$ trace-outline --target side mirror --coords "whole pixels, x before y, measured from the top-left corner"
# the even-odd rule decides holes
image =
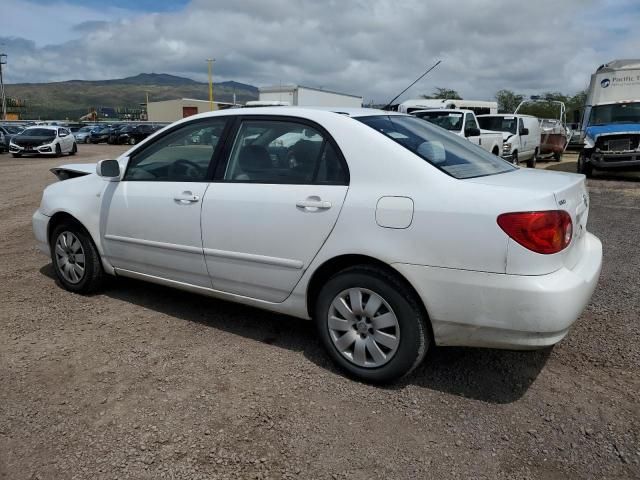
[[[520,135],[528,135],[529,133],[529,129],[527,128],[522,128],[520,131]]]
[[[120,171],[119,164],[117,160],[102,160],[97,163],[96,170],[97,175],[111,181],[115,181],[119,180],[120,175]]]
[[[465,137],[475,136],[479,136],[482,134],[481,133],[480,129],[474,127],[470,127],[465,129]]]

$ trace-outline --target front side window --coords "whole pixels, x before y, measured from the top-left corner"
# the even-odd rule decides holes
[[[226,123],[226,119],[210,119],[205,122],[198,122],[187,124],[160,138],[132,156],[123,180],[136,181],[206,181],[208,168]]]
[[[236,136],[224,176],[226,181],[278,184],[310,184],[314,183],[341,184],[346,183],[346,173],[337,153],[329,141],[317,130],[309,125],[288,121],[266,120],[244,120],[241,125]]]
[[[473,114],[466,114],[465,130],[466,129],[468,129],[473,128],[478,129],[478,125]]]
[[[513,171],[516,167],[475,145],[467,140],[449,132],[439,129],[428,123],[414,117],[399,115],[382,115],[355,118],[373,129],[393,140],[431,164],[454,178],[463,179],[484,176]]]

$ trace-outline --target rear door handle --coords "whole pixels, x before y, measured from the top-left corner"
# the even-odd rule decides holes
[[[332,204],[327,201],[323,201],[319,199],[314,199],[310,198],[303,201],[298,201],[296,204],[297,207],[303,209],[311,209],[326,210],[331,208]]]
[[[186,191],[181,194],[174,197],[175,202],[188,203],[194,203],[199,201],[200,197],[196,195],[192,194],[192,192],[188,191]]]

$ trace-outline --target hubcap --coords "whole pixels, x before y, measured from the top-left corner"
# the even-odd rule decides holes
[[[397,317],[387,302],[378,294],[370,290],[362,288],[353,288],[343,291],[336,296],[331,304],[327,318],[330,337],[334,345],[341,355],[357,366],[369,368],[374,368],[382,366],[391,360],[395,354],[399,345],[400,329]]]
[[[85,257],[81,242],[74,233],[67,231],[63,231],[58,237],[55,244],[55,259],[59,272],[65,280],[73,284],[77,284],[83,279],[85,272]]]

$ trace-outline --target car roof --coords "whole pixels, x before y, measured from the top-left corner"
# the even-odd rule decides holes
[[[443,109],[436,108],[432,109],[427,109],[415,110],[410,113],[413,114],[427,112],[435,112],[454,113],[464,113],[471,112],[472,114],[472,111],[468,109]]]

